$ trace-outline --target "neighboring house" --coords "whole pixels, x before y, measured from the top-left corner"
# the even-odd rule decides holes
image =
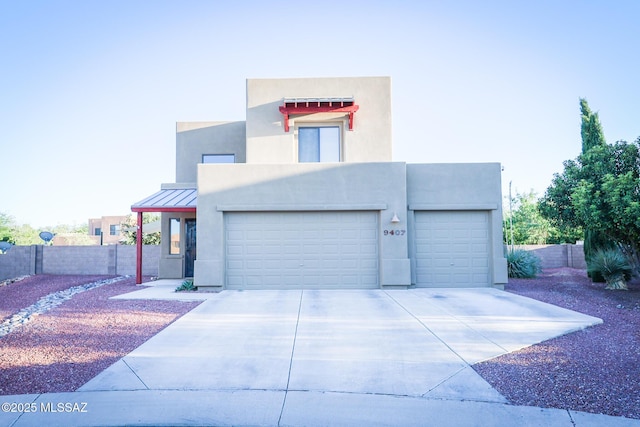
[[[100,218],[95,218],[89,219],[89,234],[95,242],[95,244],[101,244],[105,245],[114,244],[118,244],[123,237],[121,228],[121,224],[127,220],[128,216],[124,215],[125,216],[104,216]]]
[[[51,246],[88,246],[95,245],[99,244],[99,240],[97,243],[93,236],[81,233],[56,233],[51,242]]]
[[[503,252],[501,198],[501,165],[497,163],[465,164],[410,164],[392,161],[391,80],[387,77],[357,78],[247,79],[246,122],[182,122],[177,124],[176,145],[176,183],[163,184],[159,192],[131,206],[141,220],[142,212],[162,212],[162,234],[173,236],[162,241],[159,278],[193,277],[198,288],[221,289],[380,288],[409,287],[502,287],[507,281],[507,267]],[[417,123],[415,144],[429,144],[421,139]]]

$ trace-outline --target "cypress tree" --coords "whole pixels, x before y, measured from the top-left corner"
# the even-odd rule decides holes
[[[602,146],[606,144],[601,124],[597,113],[593,113],[589,107],[587,100],[583,98],[580,99],[581,120],[582,155],[584,154],[593,147],[598,146]]]
[[[582,98],[580,100],[581,118],[582,158],[586,160],[585,154],[592,148],[606,145],[603,130],[597,113],[593,113],[590,108],[586,99]],[[584,248],[585,258],[588,268],[590,264],[590,258],[595,251],[599,249],[603,249],[612,248],[614,245],[604,234],[595,227],[586,227],[584,233]],[[598,273],[590,275],[592,280],[596,282],[604,282],[604,278]],[[591,179],[600,179],[603,177],[594,177]]]

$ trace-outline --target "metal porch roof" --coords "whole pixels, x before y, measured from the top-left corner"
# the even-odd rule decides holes
[[[197,189],[193,188],[187,188],[185,189],[164,189],[132,205],[130,209],[134,212],[195,212],[197,204]]]
[[[353,105],[355,101],[353,95],[348,97],[315,97],[311,98],[297,97],[285,97],[283,100],[285,107],[310,107],[331,106],[340,107]]]

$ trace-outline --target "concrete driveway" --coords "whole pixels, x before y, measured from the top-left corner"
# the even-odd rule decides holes
[[[175,285],[158,285],[120,298],[207,298],[202,304],[83,386],[77,393],[58,394],[56,399],[92,399],[94,415],[68,414],[57,418],[61,423],[115,425],[124,424],[229,425],[424,425],[427,419],[441,425],[576,425],[567,410],[513,407],[474,371],[470,365],[553,337],[600,323],[599,319],[498,290],[488,289],[460,289],[368,290],[226,291],[216,294],[171,294]],[[26,414],[14,426],[36,422],[42,414]],[[113,406],[139,409],[136,416],[113,410]],[[610,421],[611,416],[593,421]]]

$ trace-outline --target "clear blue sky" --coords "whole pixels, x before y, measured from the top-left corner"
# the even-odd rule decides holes
[[[245,120],[245,79],[250,78],[361,76],[392,76],[394,160],[412,162],[499,162],[504,165],[503,186],[506,195],[509,180],[520,193],[532,189],[541,195],[566,159],[574,158],[580,151],[579,97],[585,97],[600,116],[608,142],[636,139],[640,134],[638,103],[640,96],[640,2],[632,0],[500,1],[403,1],[349,0],[313,2],[268,1],[120,1],[0,0],[0,156],[1,161],[0,211],[35,227],[62,224],[84,224],[88,218],[129,213],[131,204],[158,190],[163,182],[175,182],[175,121]]]

